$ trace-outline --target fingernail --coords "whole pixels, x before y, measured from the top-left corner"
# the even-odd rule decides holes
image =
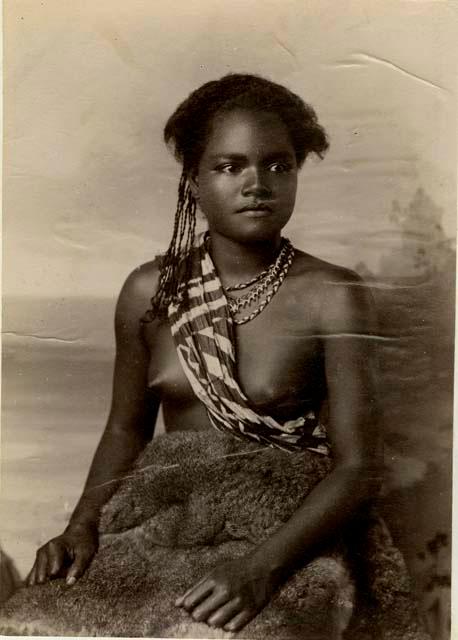
[[[74,585],[76,582],[76,578],[72,576],[66,579],[66,584],[70,586]]]

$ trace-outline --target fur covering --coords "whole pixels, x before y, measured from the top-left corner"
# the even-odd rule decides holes
[[[272,533],[293,514],[309,491],[331,470],[331,459],[309,451],[290,453],[239,440],[215,431],[165,434],[152,441],[105,508],[100,521],[101,538],[99,551],[84,576],[71,588],[61,579],[19,591],[0,609],[0,632],[4,634],[130,636],[185,638],[225,638],[338,640],[347,626],[346,637],[356,640],[428,640],[419,623],[403,558],[395,547],[385,526],[373,509],[357,517],[335,539],[323,542],[323,547],[315,557],[307,559],[276,593],[269,604],[243,630],[240,636],[195,623],[185,611],[174,606],[174,600],[218,563],[247,553]]]

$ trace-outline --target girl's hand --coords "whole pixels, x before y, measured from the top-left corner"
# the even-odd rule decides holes
[[[98,549],[98,535],[96,526],[89,524],[76,524],[68,526],[63,534],[54,538],[38,549],[33,567],[26,580],[26,585],[30,586],[43,583],[53,578],[66,576],[67,585],[73,585],[83,574]]]
[[[239,631],[268,603],[278,583],[278,579],[274,579],[273,572],[246,557],[225,563],[212,571],[177,600],[175,604],[182,607],[188,611],[196,621],[205,622],[211,626],[223,628],[227,631]]]

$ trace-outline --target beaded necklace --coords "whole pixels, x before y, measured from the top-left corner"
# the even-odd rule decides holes
[[[258,282],[266,277],[281,263],[284,258],[284,254],[287,248],[288,240],[284,238],[281,238],[280,251],[275,261],[259,274],[248,281],[247,282],[226,286],[225,289],[226,292],[230,292],[244,289]]]
[[[281,249],[277,258],[272,264],[259,275],[244,283],[234,285],[224,288],[228,302],[228,307],[234,323],[239,325],[247,323],[261,313],[277,292],[284,280],[286,276],[294,258],[294,248],[289,240],[282,238],[282,242]],[[242,290],[251,286],[256,283],[256,286],[248,292],[238,297],[228,295],[230,291]],[[235,317],[242,311],[254,303],[258,303],[252,312],[242,317]]]

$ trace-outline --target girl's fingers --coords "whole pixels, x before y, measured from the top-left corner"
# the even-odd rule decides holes
[[[36,562],[35,562],[30,572],[25,581],[25,582],[27,586],[32,586],[35,584],[36,580]]]
[[[222,627],[240,613],[241,613],[242,604],[239,598],[235,598],[221,606],[212,614],[208,617],[207,622],[210,626]]]
[[[203,579],[198,583],[190,589],[182,596],[176,600],[176,605],[184,607],[186,610],[193,609],[197,605],[212,592],[214,587],[213,583],[206,579]]]
[[[244,626],[254,618],[257,613],[249,609],[245,609],[231,619],[232,620],[224,625],[224,630],[234,632],[241,630]]]
[[[230,600],[230,596],[229,593],[222,590],[215,591],[195,608],[192,613],[192,617],[197,621],[205,621],[214,613],[218,610]]]
[[[181,606],[182,603],[187,596],[191,594],[194,590],[195,589],[199,587],[207,580],[208,576],[209,575],[206,575],[203,577],[196,583],[191,587],[181,596],[176,599],[175,604],[177,606]]]
[[[49,563],[48,561],[49,568],[49,572],[50,576],[56,576],[61,569],[64,563],[65,557],[65,550],[61,545],[54,543],[50,543],[49,548]]]
[[[66,583],[71,586],[81,577],[90,561],[93,555],[91,551],[86,549],[76,549],[74,553],[75,553],[75,558],[67,573],[66,579]]]
[[[37,556],[36,565],[36,582],[40,584],[44,582],[47,578],[48,564],[48,557],[46,551],[39,551]]]

